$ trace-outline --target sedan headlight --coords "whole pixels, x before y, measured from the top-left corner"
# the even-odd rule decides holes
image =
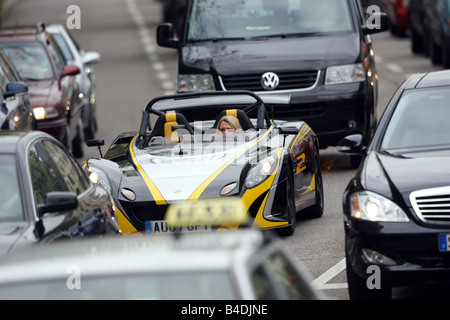
[[[364,191],[355,193],[351,197],[351,216],[358,219],[367,220],[378,222],[409,222],[410,220],[401,208],[396,204],[390,200],[380,195],[369,191]]]
[[[362,64],[357,64],[345,65],[329,67],[326,72],[325,85],[358,82],[364,81],[366,78],[365,70]]]
[[[273,154],[268,157],[261,160],[249,170],[245,182],[245,188],[249,189],[253,188],[265,181],[269,176],[271,176],[277,167],[278,161],[278,154]]]
[[[51,118],[58,117],[59,114],[57,109],[51,106],[46,106],[48,107],[37,107],[33,108],[33,112],[36,120],[41,120]]]
[[[178,92],[192,92],[211,91],[215,91],[214,81],[211,75],[207,74],[194,74],[188,75],[182,74],[178,76]]]

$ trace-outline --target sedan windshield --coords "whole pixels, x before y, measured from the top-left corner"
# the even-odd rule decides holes
[[[190,19],[187,41],[238,39],[250,38],[279,37],[316,35],[340,32],[352,32],[352,26],[347,0],[225,0],[221,1],[199,0],[194,0],[192,12]]]
[[[14,156],[1,156],[0,161],[0,221],[19,220],[23,219],[21,196],[19,185],[18,177],[16,169]]]
[[[53,72],[51,62],[43,46],[38,43],[15,43],[2,47],[2,50],[15,67],[23,81],[30,81],[51,80],[55,77]]]
[[[386,130],[381,146],[381,150],[393,154],[399,155],[409,153],[436,151],[447,151],[447,155],[450,148],[450,88],[439,88],[437,89],[421,89],[404,93],[394,112]]]

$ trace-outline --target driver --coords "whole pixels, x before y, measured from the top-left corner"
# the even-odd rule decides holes
[[[229,134],[237,132],[238,130],[242,131],[242,128],[239,122],[234,116],[226,115],[221,118],[220,119],[217,126],[218,131],[219,131],[223,134]]]

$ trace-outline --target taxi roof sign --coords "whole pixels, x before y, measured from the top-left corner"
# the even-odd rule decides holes
[[[225,224],[246,224],[249,220],[249,216],[245,207],[240,198],[234,197],[228,198],[201,199],[197,201],[177,202],[170,205],[166,214],[166,219],[168,224],[173,227],[180,227],[192,225],[203,225],[219,226]]]

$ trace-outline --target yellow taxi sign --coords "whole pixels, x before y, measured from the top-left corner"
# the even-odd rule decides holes
[[[196,201],[179,202],[171,204],[168,209],[166,215],[166,220],[169,225],[173,227],[180,227],[192,225],[209,226],[219,226],[223,224],[244,224],[248,222],[249,216],[245,207],[240,198],[231,197],[229,198],[225,198],[203,199]]]

